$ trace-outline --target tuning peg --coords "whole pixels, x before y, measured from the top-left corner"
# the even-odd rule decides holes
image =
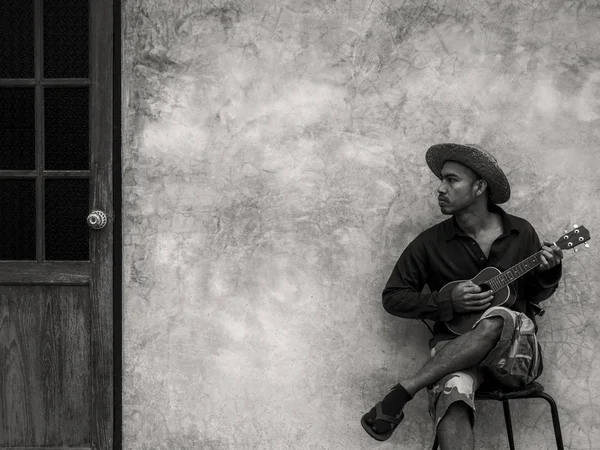
[[[565,229],[564,232],[566,235],[568,232],[568,230]]]
[[[578,225],[576,224],[572,225],[575,227],[573,228],[578,228]]]
[[[578,249],[576,248],[574,250],[576,254],[578,251]]]
[[[591,246],[587,243],[586,243],[583,245],[587,248],[588,248]]]

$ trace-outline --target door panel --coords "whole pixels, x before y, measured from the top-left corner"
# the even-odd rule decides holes
[[[0,88],[0,121],[3,125],[3,131],[0,135],[0,148],[2,148],[2,158],[0,158],[0,170],[35,170],[35,87],[13,88]]]
[[[54,260],[85,261],[89,260],[89,229],[85,219],[89,212],[88,208],[90,194],[89,189],[90,181],[84,178],[76,178],[64,179],[45,179],[44,185],[44,257],[46,261]]]
[[[113,189],[112,185],[113,91],[113,15],[111,1],[79,0],[1,0],[0,5],[0,51],[13,52],[19,60],[0,68],[0,143],[7,149],[0,154],[0,228],[1,237],[0,248],[0,449],[38,449],[59,448],[108,450],[113,448]],[[85,221],[92,210],[102,210],[108,218],[105,228],[91,229]]]
[[[87,78],[89,65],[88,50],[90,4],[86,1],[78,0],[43,0],[43,56],[44,68],[43,72],[45,78]],[[99,0],[92,0],[93,4]]]
[[[0,260],[36,260],[36,181],[33,177],[29,179],[21,178],[12,179],[0,179],[0,211],[2,211],[2,218],[0,222]]]
[[[31,25],[34,20],[34,2],[29,1],[3,0],[0,4],[0,52],[3,56],[0,66],[0,78],[30,78],[34,77],[34,52],[35,46],[34,29]]]
[[[0,379],[0,422],[7,425],[7,433],[2,434],[0,442],[5,446],[25,447],[38,446],[83,445],[89,442],[90,431],[89,412],[91,403],[89,387],[91,378],[90,343],[90,298],[88,286],[0,286],[0,359],[4,376]]]

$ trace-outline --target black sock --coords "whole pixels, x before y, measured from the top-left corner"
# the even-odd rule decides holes
[[[392,390],[386,395],[382,401],[382,412],[387,415],[394,416],[400,413],[407,402],[411,400],[414,397],[408,393],[402,385],[398,384],[392,388]],[[369,413],[367,423],[373,426],[374,431],[378,433],[386,433],[394,425],[384,420],[375,420],[376,414],[375,408],[372,408]]]
[[[392,388],[392,390],[386,396],[382,401],[382,409],[383,413],[394,416],[400,412],[403,408],[405,404],[414,397],[408,393],[402,385],[398,384]]]

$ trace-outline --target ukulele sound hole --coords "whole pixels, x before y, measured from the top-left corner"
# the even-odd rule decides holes
[[[492,290],[492,289],[490,285],[486,283],[481,283],[483,284],[477,285],[481,288],[481,292],[483,292],[487,291]]]

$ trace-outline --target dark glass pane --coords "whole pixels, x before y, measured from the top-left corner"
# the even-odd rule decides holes
[[[88,240],[89,230],[86,222],[89,202],[89,179],[45,179],[45,260],[89,260]]]
[[[89,95],[87,88],[46,88],[44,96],[44,121],[45,170],[89,170],[89,115],[88,111]]]
[[[44,0],[43,24],[44,28],[44,77],[49,78],[88,78],[89,5],[87,0]]]
[[[35,92],[33,88],[0,88],[0,170],[35,170]]]
[[[0,78],[34,78],[34,23],[33,0],[0,0]]]
[[[35,179],[0,179],[0,260],[36,260],[36,198]]]

